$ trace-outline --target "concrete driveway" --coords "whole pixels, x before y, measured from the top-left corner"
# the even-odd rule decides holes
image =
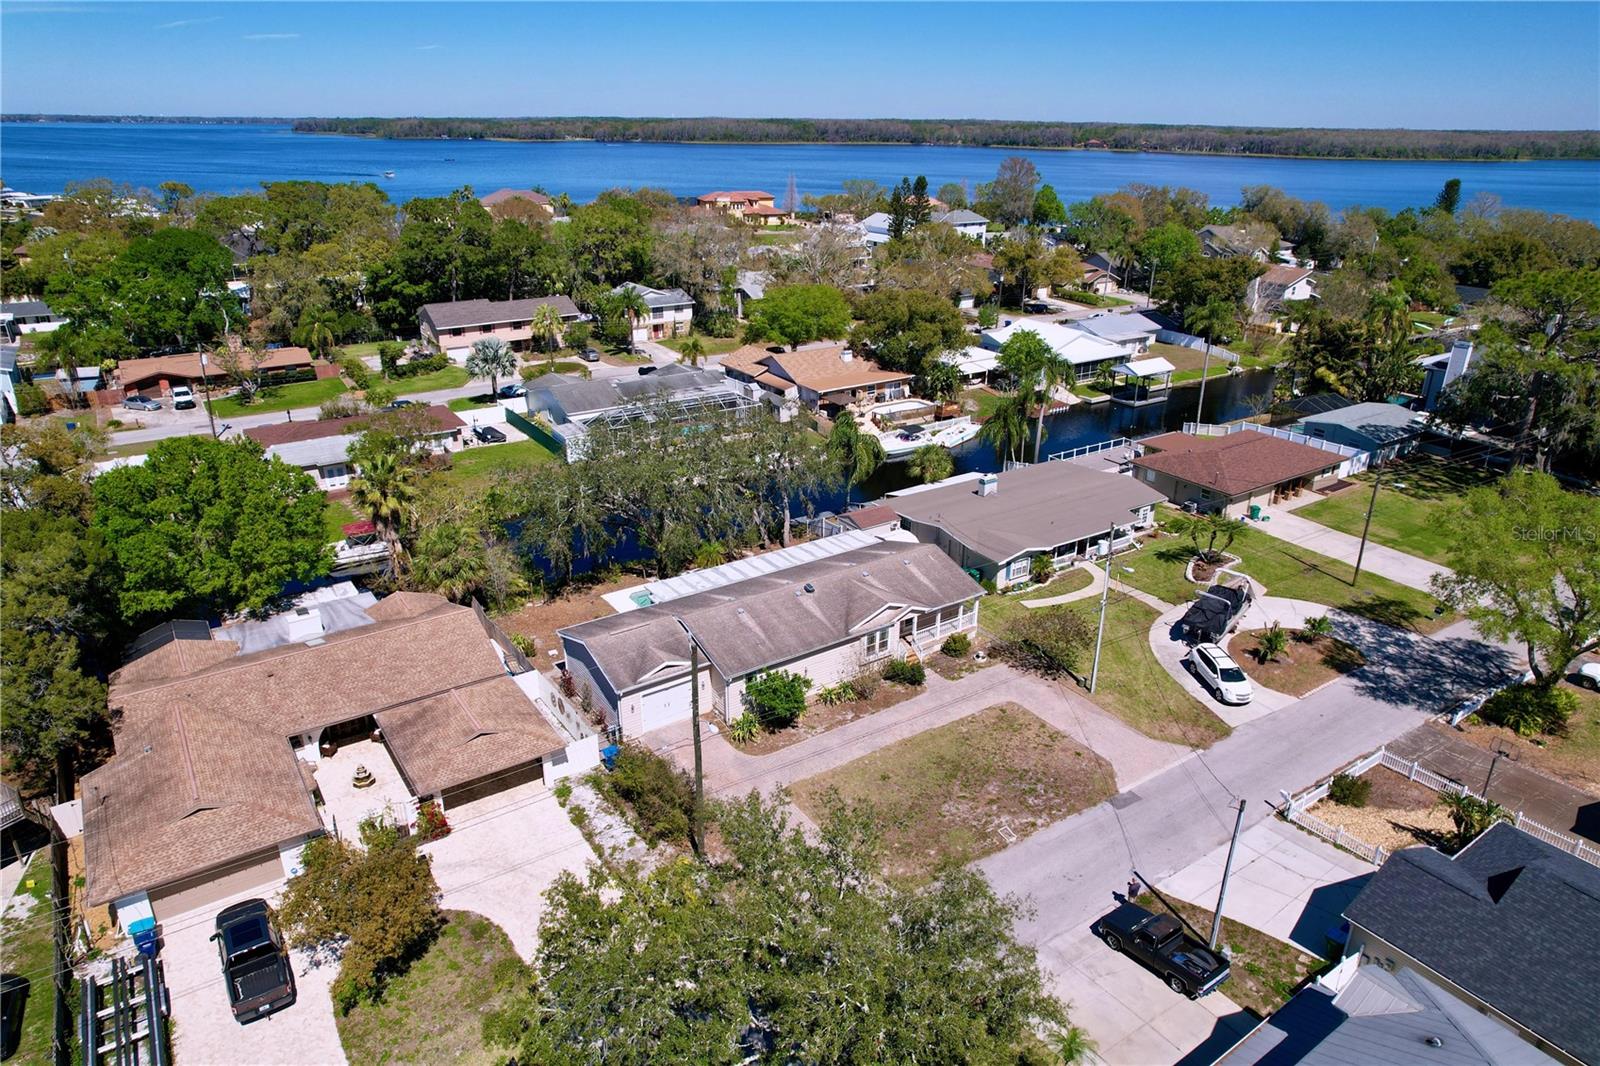
[[[422,846],[421,850],[432,857],[434,875],[442,891],[442,907],[480,913],[504,929],[523,958],[531,961],[537,948],[537,928],[543,912],[543,894],[563,870],[581,874],[593,854],[589,845],[542,780],[519,785],[485,798],[449,808],[446,813],[453,829],[450,835]]]
[[[347,1062],[338,1034],[329,988],[337,972],[337,964],[313,966],[308,956],[298,951],[291,952],[298,998],[292,1006],[243,1026],[233,1018],[215,944],[210,941],[216,914],[231,904],[260,895],[273,901],[282,887],[281,882],[264,893],[259,888],[163,921],[161,958],[170,995],[174,1060],[185,1066],[331,1066]]]
[[[1343,911],[1375,871],[1374,867],[1280,820],[1270,818],[1241,833],[1223,912],[1229,920],[1241,922],[1320,956],[1328,950],[1327,933],[1341,923]],[[1156,885],[1163,894],[1208,907],[1215,905],[1228,845],[1222,845]]]
[[[1247,1034],[1257,1021],[1219,991],[1196,1001],[1175,993],[1156,975],[1122,953],[1114,952],[1086,929],[1069,931],[1040,946],[1039,954],[1054,993],[1067,1004],[1072,1023],[1086,1029],[1098,1043],[1098,1058],[1112,1066],[1140,1066],[1177,1062],[1202,1044],[1222,1050]],[[1107,912],[1115,902],[1108,898]]]

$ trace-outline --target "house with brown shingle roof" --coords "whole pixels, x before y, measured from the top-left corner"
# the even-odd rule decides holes
[[[208,366],[202,366],[200,352],[121,360],[114,372],[116,386],[126,391],[152,395],[169,395],[173,386],[187,386],[198,391],[208,382],[211,389],[221,389],[230,386],[227,372],[212,358],[208,359]],[[263,351],[254,367],[268,377],[308,371],[313,368],[313,355],[303,347],[283,347]],[[251,353],[241,352],[240,358],[250,365]]]
[[[914,374],[883,369],[872,360],[856,356],[846,344],[833,343],[805,347],[792,351],[755,344],[747,345],[723,357],[721,364],[728,377],[758,386],[780,410],[801,404],[813,411],[825,410],[831,413],[852,404],[875,402],[907,396]]]
[[[1201,511],[1223,511],[1236,518],[1247,511],[1252,504],[1266,505],[1335,480],[1348,455],[1341,451],[1328,450],[1282,438],[1247,425],[1234,432],[1214,436],[1171,432],[1139,441],[1143,453],[1131,460],[1134,476],[1179,505],[1191,503]]]
[[[396,593],[380,601],[344,599],[336,623],[319,624],[316,612],[331,605],[311,600],[281,627],[247,622],[198,635],[192,626],[166,627],[160,643],[112,675],[109,691],[116,755],[81,781],[89,902],[162,918],[237,892],[274,883],[292,871],[303,843],[324,831],[316,773],[324,740],[379,734],[411,794],[450,806],[540,775],[545,758],[565,748],[567,739],[518,683],[528,664],[477,611],[430,594]]]

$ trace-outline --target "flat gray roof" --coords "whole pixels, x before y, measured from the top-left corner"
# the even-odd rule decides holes
[[[1302,420],[1307,426],[1321,426],[1338,425],[1364,434],[1375,441],[1387,441],[1412,436],[1422,431],[1422,426],[1414,421],[1418,418],[1418,413],[1396,404],[1377,402],[1363,402],[1336,409],[1305,415]]]
[[[903,519],[938,526],[980,556],[1000,564],[1028,551],[1041,550],[1104,533],[1114,524],[1130,522],[1133,511],[1162,501],[1165,496],[1131,477],[1084,468],[1068,462],[1047,462],[998,474],[998,491],[991,496],[979,496],[976,478],[889,499],[888,503]]]

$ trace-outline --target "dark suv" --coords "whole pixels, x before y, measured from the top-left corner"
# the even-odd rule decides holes
[[[267,903],[261,899],[252,899],[230,906],[218,914],[212,940],[217,942],[231,1006],[236,1019],[242,1024],[292,1005],[296,997],[296,990],[288,955],[273,925]]]

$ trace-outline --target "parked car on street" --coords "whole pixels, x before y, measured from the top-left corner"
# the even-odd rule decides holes
[[[658,367],[653,364],[648,364],[638,368],[638,375],[643,376],[653,374],[657,371]]]
[[[1242,705],[1249,704],[1254,696],[1249,678],[1222,646],[1212,643],[1200,643],[1191,648],[1187,658],[1196,676],[1223,704]]]
[[[1225,958],[1211,952],[1206,945],[1187,933],[1182,923],[1169,914],[1158,915],[1128,901],[1095,922],[1092,929],[1112,950],[1125,953],[1154,971],[1174,991],[1195,999],[1213,991],[1230,977],[1230,965]]]
[[[273,924],[267,902],[259,898],[244,901],[224,909],[216,917],[216,930],[211,939],[218,944],[230,1004],[236,1019],[242,1024],[292,1005],[296,997],[296,989],[288,954]]]
[[[472,428],[472,435],[482,443],[504,443],[507,439],[506,434],[494,426],[486,425],[477,425]]]
[[[174,408],[178,410],[192,409],[196,407],[196,400],[192,390],[186,386],[175,386],[170,389]]]
[[[524,385],[514,383],[501,386],[497,392],[497,396],[501,398],[514,398],[526,395],[526,389]]]
[[[125,396],[122,406],[127,409],[146,412],[159,410],[163,408],[159,401],[136,394]]]
[[[1600,691],[1600,661],[1586,663],[1578,669],[1579,682],[1594,690]]]
[[[601,354],[595,347],[586,347],[579,352],[581,360],[588,362],[599,362]]]
[[[1023,300],[1022,307],[1024,312],[1031,314],[1048,313],[1053,310],[1053,306],[1043,300],[1035,299]]]
[[[407,399],[398,399],[384,406],[380,410],[387,411],[391,411],[400,410],[417,405],[418,401]]]

